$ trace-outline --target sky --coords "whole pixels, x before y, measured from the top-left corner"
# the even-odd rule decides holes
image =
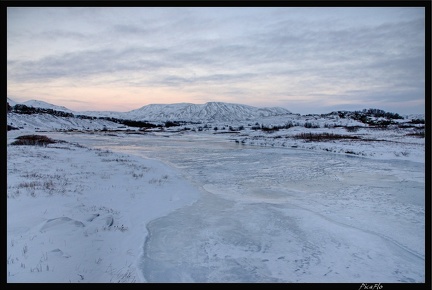
[[[295,113],[326,113],[336,110],[359,110],[367,108],[377,108],[402,114],[425,113],[425,9],[421,7],[203,7],[56,7],[7,7],[7,96],[17,102],[37,99],[78,111],[96,110],[125,112],[150,104],[192,103],[201,104],[212,101],[235,103],[263,107],[283,107]]]

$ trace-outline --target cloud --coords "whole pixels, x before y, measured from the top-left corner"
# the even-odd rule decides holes
[[[149,87],[168,87],[201,96],[205,95],[234,96],[269,97],[286,95],[297,96],[312,96],[319,93],[343,97],[357,91],[360,99],[386,91],[399,96],[417,96],[422,93],[418,88],[424,86],[425,38],[424,17],[420,10],[386,9],[328,9],[224,8],[210,9],[190,7],[164,9],[155,7],[132,9],[128,8],[82,9],[48,9],[45,15],[46,21],[42,21],[44,13],[40,10],[35,14],[14,10],[11,16],[15,17],[14,21],[8,18],[8,47],[7,72],[8,84],[17,86],[21,83],[61,83],[71,86],[75,84],[94,86],[118,85],[124,88]],[[65,19],[57,26],[52,24]],[[361,94],[362,89],[370,94]]]

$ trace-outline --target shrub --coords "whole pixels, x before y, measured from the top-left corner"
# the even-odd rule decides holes
[[[46,146],[47,144],[58,143],[54,140],[49,138],[49,137],[42,135],[25,135],[15,138],[18,139],[10,144],[12,145],[31,145]]]
[[[359,129],[359,127],[357,126],[346,126],[345,129],[347,132],[357,132]]]
[[[268,126],[268,127],[263,125],[261,129],[263,132],[267,132],[269,133],[277,131],[279,131],[279,127],[274,127]]]
[[[408,123],[415,124],[425,124],[425,120],[423,119],[413,119]]]
[[[425,131],[423,130],[424,131],[419,131],[411,133],[405,134],[408,136],[412,136],[421,138],[425,138]]]
[[[13,127],[15,126],[7,125],[7,131],[15,130],[19,130],[19,128]]]
[[[310,122],[305,122],[304,127],[307,128],[320,128],[319,124],[314,123]]]
[[[325,141],[329,140],[348,139],[360,139],[359,137],[355,136],[346,135],[342,135],[330,133],[315,133],[317,134],[311,133],[301,133],[299,134],[294,136],[294,138],[301,139],[303,139],[307,141]]]

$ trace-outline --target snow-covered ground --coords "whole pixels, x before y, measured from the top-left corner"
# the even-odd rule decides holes
[[[102,119],[97,119],[93,120],[89,119],[81,119],[73,117],[60,117],[48,114],[33,114],[25,115],[27,114],[8,113],[7,118],[7,124],[15,128],[19,128],[22,132],[31,131],[29,132],[60,130],[66,131],[71,130],[88,130],[92,131],[97,130],[108,129],[112,130],[125,127],[120,124]]]
[[[264,133],[260,131],[250,131],[233,137],[232,139],[242,144],[288,148],[298,148],[330,152],[341,154],[348,154],[360,156],[369,157],[376,159],[390,159],[409,160],[424,163],[425,159],[425,139],[414,135],[408,135],[414,133],[418,130],[412,129],[392,129],[370,128],[366,127],[360,128],[355,132],[347,132],[346,127],[326,128],[314,128],[294,127],[292,128],[272,133]],[[349,137],[357,137],[360,139],[346,139],[319,141],[310,141],[293,137],[304,133],[307,134],[324,134],[343,135]]]
[[[85,148],[75,143],[57,143],[46,147],[32,146],[7,146],[7,282],[138,282],[143,281],[138,265],[147,233],[146,224],[151,221],[197,200],[199,192],[180,177],[177,172],[159,162],[91,148]]]
[[[37,133],[68,142],[52,144],[45,147],[7,145],[7,282],[337,282],[374,283],[383,282],[425,283],[425,181],[424,138],[405,135],[407,131],[364,129],[352,133],[383,141],[339,141],[308,142],[286,137],[303,132],[329,132],[342,133],[343,128],[310,129],[299,127],[268,133],[248,128],[237,133],[210,130],[206,131],[154,132],[131,134],[125,131],[84,133],[51,131],[40,133],[31,128],[7,132],[8,145],[18,136]]]

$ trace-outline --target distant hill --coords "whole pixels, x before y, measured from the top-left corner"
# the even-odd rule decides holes
[[[10,106],[14,106],[18,103],[13,100],[9,98],[7,98],[7,102]]]
[[[263,117],[285,115],[291,114],[291,112],[283,108],[273,107],[275,108],[261,108],[245,105],[221,102],[209,102],[204,104],[179,103],[177,104],[152,104],[122,114],[122,117],[135,120],[160,121],[204,121],[215,122],[252,120]]]
[[[57,111],[61,111],[71,113],[73,113],[73,111],[63,106],[59,106],[48,103],[43,101],[35,100],[31,100],[27,101],[20,104],[23,104],[30,107],[41,108],[52,109]]]

